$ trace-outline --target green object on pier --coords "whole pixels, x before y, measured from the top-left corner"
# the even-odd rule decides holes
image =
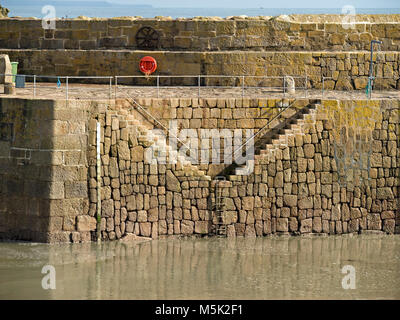
[[[368,99],[370,97],[371,87],[372,87],[371,84],[371,78],[370,80],[369,78],[368,83],[366,87],[366,95]]]
[[[16,80],[16,76],[18,73],[18,64],[20,63],[16,62],[11,62],[12,70],[12,81],[14,84]]]

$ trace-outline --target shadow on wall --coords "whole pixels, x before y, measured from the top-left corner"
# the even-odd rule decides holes
[[[51,194],[49,181],[51,181],[51,167],[52,161],[51,152],[40,151],[50,139],[52,131],[51,112],[51,104],[19,99],[0,99],[0,127],[2,132],[0,139],[1,150],[0,159],[1,166],[0,173],[1,177],[0,226],[0,237],[4,239],[46,242],[48,238],[48,232],[50,228],[49,213],[49,201]]]
[[[274,109],[268,109],[264,114],[260,115],[269,119],[269,125],[264,130],[255,132],[255,134],[260,133],[254,140],[254,154],[259,156],[261,150],[265,150],[267,144],[271,144],[273,139],[277,139],[279,135],[285,134],[285,129],[289,129],[292,124],[296,124],[298,119],[303,115],[309,110],[311,105],[314,102],[310,102],[310,104],[306,106],[301,108],[297,108],[293,110],[287,110],[292,111],[290,116],[274,119],[274,114],[273,113]],[[239,166],[235,163],[225,167],[225,168],[216,175],[219,176],[223,176],[234,175],[236,170]],[[279,104],[277,103],[277,109]],[[275,120],[271,121],[273,119]]]
[[[0,239],[42,242],[70,242],[72,236],[90,240],[89,225],[89,217],[77,218],[86,214],[88,209],[87,198],[86,139],[86,131],[83,111],[76,110],[72,113],[72,117],[77,116],[74,122],[71,116],[71,109],[67,109],[64,102],[60,103],[49,100],[8,99],[4,98],[0,100],[0,126],[1,130],[0,143],[0,191]],[[78,221],[81,229],[78,233]]]

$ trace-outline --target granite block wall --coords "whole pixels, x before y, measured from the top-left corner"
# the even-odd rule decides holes
[[[332,100],[312,101],[299,99],[281,120],[295,116],[297,111],[315,105],[315,112],[306,115],[306,121],[287,133],[286,139],[265,144],[264,151],[254,157],[254,170],[247,175],[237,175],[235,171],[225,172],[224,165],[192,164],[179,155],[173,163],[169,146],[149,131],[159,126],[130,101],[119,100],[115,102],[28,100],[2,98],[1,103],[0,238],[47,242],[85,242],[94,238],[96,231],[97,198],[96,181],[96,121],[101,123],[101,234],[103,240],[116,240],[128,234],[154,238],[173,236],[205,236],[214,234],[217,222],[215,192],[218,187],[224,197],[223,220],[229,237],[242,236],[251,237],[275,234],[337,234],[372,231],[392,234],[400,232],[399,199],[399,102],[395,100],[342,101]],[[143,99],[136,102],[166,126],[172,118],[179,123],[178,130],[189,129],[246,130],[259,128],[291,102],[265,99]],[[167,159],[166,163],[149,162],[147,156],[157,143],[162,145],[157,157]],[[226,181],[216,186],[215,180],[217,176],[224,176]]]
[[[309,233],[336,234],[372,231],[391,233],[399,232],[398,190],[399,182],[399,171],[397,164],[399,160],[398,137],[399,124],[398,101],[332,101],[324,100],[318,106],[315,113],[298,133],[288,135],[286,143],[275,146],[275,151],[255,156],[254,172],[244,176],[231,174],[225,175],[226,181],[219,185],[225,198],[224,222],[227,226],[227,235],[252,237],[273,234],[302,234]],[[102,234],[104,239],[117,239],[128,233],[155,238],[171,235],[189,236],[214,234],[217,221],[215,206],[215,178],[223,173],[201,164],[195,175],[184,163],[170,164],[145,163],[145,153],[152,143],[135,130],[147,122],[149,129],[155,127],[135,112],[128,111],[130,106],[121,100],[118,108],[105,115],[97,115],[97,119],[101,121],[104,132],[104,145],[102,149],[103,176],[102,211]],[[224,109],[239,110],[237,103],[248,112],[255,112],[264,101],[216,100],[181,99],[173,101],[154,99],[140,102],[161,121],[170,119],[171,110],[178,110],[175,117],[190,128],[190,121],[197,110],[216,113]],[[90,193],[91,215],[95,214],[97,200],[94,181]],[[245,128],[248,120],[244,117],[227,128]],[[230,120],[218,119],[217,123],[222,127]],[[94,180],[95,168],[92,156],[91,176]],[[273,108],[277,107],[273,101],[268,101]],[[303,105],[308,106],[309,101],[303,101]]]
[[[74,108],[72,104],[67,105],[63,102],[48,100],[9,99],[3,97],[0,101],[0,126],[1,130],[0,145],[0,239],[22,240],[40,242],[69,242],[73,239],[78,239],[84,241],[90,241],[90,232],[96,224],[87,215],[89,204],[87,197],[87,163],[86,159],[87,139],[87,122],[85,118],[85,110],[81,108]]]
[[[342,50],[368,50],[372,39],[379,39],[383,41],[382,49],[388,51],[399,51],[400,39],[399,19],[398,15],[357,15],[354,20],[354,25],[348,25],[352,21],[339,15],[312,16],[298,15],[289,16],[244,18],[234,17],[228,19],[214,18],[173,19],[160,17],[152,19],[145,19],[136,17],[105,19],[94,18],[72,19],[57,19],[55,30],[46,30],[42,28],[42,21],[38,19],[9,18],[0,20],[0,47],[11,49],[72,49],[76,50],[115,49],[141,49],[136,40],[136,35],[141,27],[151,27],[159,34],[159,41],[152,50],[220,51],[229,50],[296,51],[306,50],[310,51],[327,50],[333,51]]]
[[[214,78],[203,79],[201,85],[232,86],[242,86],[242,75],[253,76],[297,76],[296,87],[300,89],[305,87],[318,89],[322,88],[323,76],[325,90],[364,90],[367,84],[370,64],[370,53],[366,51],[352,52],[294,52],[245,52],[241,51],[211,52],[184,52],[101,50],[65,50],[60,51],[48,50],[12,50],[0,49],[0,54],[8,54],[11,60],[19,62],[19,73],[31,75],[68,76],[123,76],[142,75],[138,67],[140,59],[148,54],[152,56],[158,61],[158,69],[155,75],[194,75],[194,78],[161,79],[161,86],[172,85],[198,85],[198,75],[227,75],[236,77],[222,79]],[[400,88],[399,74],[400,56],[397,51],[385,52],[374,53],[374,76],[378,78],[374,82],[375,90],[396,90]],[[245,86],[283,87],[282,79],[273,79],[253,78],[249,77],[245,81]],[[156,85],[155,78],[151,81],[134,79],[119,79],[119,84],[136,85]],[[108,83],[109,79],[87,79],[79,81]]]

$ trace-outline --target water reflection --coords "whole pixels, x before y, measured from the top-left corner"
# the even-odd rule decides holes
[[[138,244],[126,244],[115,242],[106,243],[99,246],[95,244],[53,245],[9,243],[0,243],[0,299],[197,299],[376,299],[400,299],[400,236],[370,236],[349,236],[316,237],[312,238],[290,237],[261,238],[162,240]],[[57,272],[57,290],[46,291],[41,288],[41,268],[46,264],[54,265]],[[340,269],[345,265],[353,265],[356,270],[356,290],[344,290],[341,286],[343,275]]]

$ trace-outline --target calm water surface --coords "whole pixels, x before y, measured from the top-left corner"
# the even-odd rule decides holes
[[[342,8],[269,8],[268,4],[263,8],[175,8],[171,7],[167,8],[160,8],[156,7],[144,8],[125,5],[116,5],[116,4],[105,6],[87,5],[87,2],[80,6],[79,2],[61,1],[56,2],[52,1],[48,2],[44,1],[1,0],[1,4],[10,10],[9,16],[36,17],[40,18],[46,16],[42,12],[42,7],[49,4],[54,5],[57,17],[67,17],[71,18],[80,16],[97,17],[141,16],[145,18],[152,18],[156,16],[170,16],[173,18],[185,17],[187,18],[199,16],[218,16],[223,17],[244,15],[251,16],[273,16],[285,14],[338,14],[342,13]],[[356,8],[356,13],[361,14],[391,14],[400,13],[400,5],[399,8]],[[202,6],[200,1],[198,6]]]
[[[352,237],[342,236],[305,238],[299,237],[284,238],[226,239],[161,240],[137,244],[126,244],[115,242],[98,245],[93,243],[56,245],[17,243],[0,243],[0,299],[400,299],[400,236],[361,235]],[[41,286],[42,277],[41,268],[49,264],[56,268],[56,290],[43,290]],[[353,265],[356,271],[356,290],[343,290],[341,284],[343,276],[340,269],[346,265]]]

